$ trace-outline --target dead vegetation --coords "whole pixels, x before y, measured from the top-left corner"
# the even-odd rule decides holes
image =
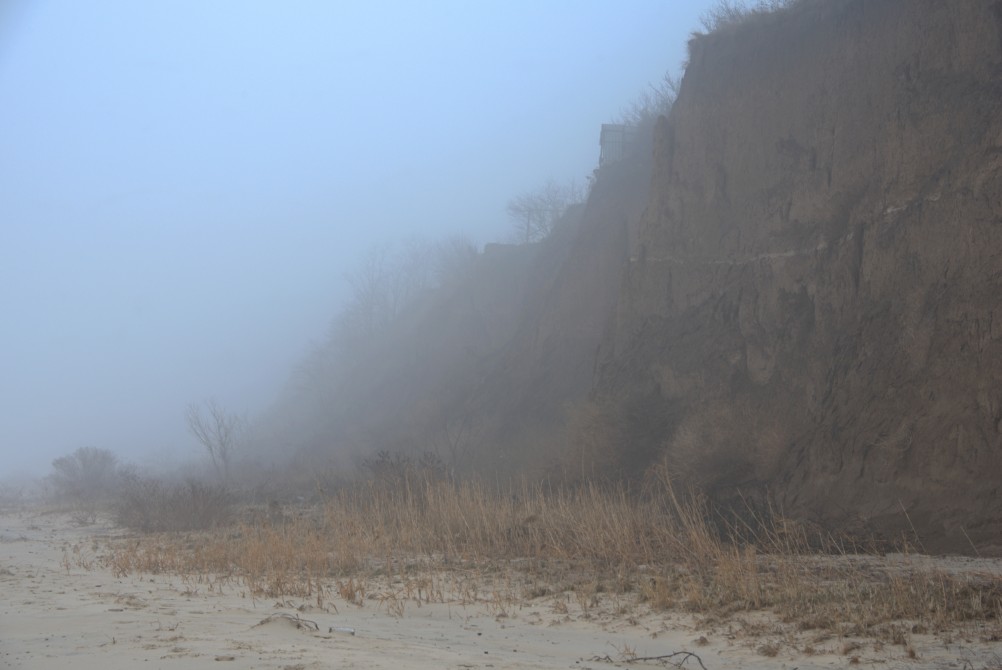
[[[157,479],[132,475],[124,477],[119,489],[118,498],[113,506],[115,522],[124,527],[147,532],[197,530],[223,526],[230,522],[232,497],[224,488],[193,480],[183,483],[172,484]]]
[[[191,589],[238,589],[253,597],[298,597],[315,599],[318,607],[331,607],[335,598],[352,607],[370,604],[400,616],[409,604],[444,602],[484,606],[496,616],[507,616],[528,599],[551,598],[554,611],[585,616],[602,601],[614,598],[617,614],[627,619],[636,608],[681,610],[697,614],[709,626],[763,611],[788,630],[817,632],[816,639],[866,637],[907,646],[911,633],[962,634],[985,640],[1002,640],[1002,577],[996,573],[954,574],[929,568],[905,554],[890,556],[862,553],[857,547],[773,514],[728,518],[713,510],[699,494],[680,494],[664,476],[635,492],[623,486],[581,485],[561,488],[527,484],[503,486],[414,475],[386,485],[377,480],[332,494],[321,508],[287,509],[284,514],[245,515],[244,521],[203,533],[148,534],[114,541],[102,559],[116,574],[153,573],[179,575]]]

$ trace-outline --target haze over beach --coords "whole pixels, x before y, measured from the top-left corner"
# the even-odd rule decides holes
[[[1002,15],[999,0],[736,0],[610,4],[289,4],[0,2],[0,560],[0,667],[231,669],[679,667],[740,668],[865,666],[1002,670],[1002,276]]]
[[[550,179],[583,183],[597,163],[599,124],[615,120],[631,100],[684,61],[686,38],[710,2],[548,3],[212,3],[8,2],[0,13],[0,355],[0,473],[44,474],[54,458],[85,445],[111,449],[127,460],[185,459],[199,454],[182,417],[186,404],[210,398],[249,416],[269,405],[312,342],[322,338],[345,296],[345,278],[371,248],[417,236],[433,239],[461,232],[478,244],[510,239],[509,199]]]

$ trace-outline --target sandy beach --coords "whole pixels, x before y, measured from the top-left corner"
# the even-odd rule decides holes
[[[585,609],[572,600],[541,596],[500,610],[487,604],[395,602],[393,607],[372,598],[358,607],[335,596],[321,607],[305,599],[255,599],[238,586],[198,583],[167,575],[115,576],[98,561],[105,540],[122,532],[104,523],[78,526],[67,515],[22,512],[0,515],[0,668],[95,670],[113,668],[266,668],[290,670],[312,668],[577,668],[581,669],[666,667],[705,668],[792,668],[862,666],[889,668],[947,667],[964,668],[1002,668],[1002,645],[956,634],[947,642],[942,636],[914,635],[915,659],[899,646],[841,639],[819,640],[809,656],[803,653],[804,635],[754,634],[753,621],[769,618],[761,613],[724,622],[699,623],[687,614],[653,613],[627,599],[601,598]]]

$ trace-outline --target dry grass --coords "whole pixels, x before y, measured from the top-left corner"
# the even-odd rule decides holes
[[[907,646],[905,631],[943,632],[965,626],[978,628],[980,637],[997,638],[1002,630],[1002,579],[997,575],[952,575],[877,556],[853,553],[829,537],[777,517],[726,523],[697,495],[679,495],[664,478],[640,493],[592,484],[558,490],[525,484],[498,489],[473,480],[457,484],[415,476],[393,486],[371,484],[343,490],[329,498],[322,509],[301,509],[276,519],[274,514],[206,533],[144,535],[115,543],[105,562],[119,575],[137,572],[174,574],[209,589],[231,585],[257,596],[314,598],[321,607],[334,595],[356,607],[370,601],[400,616],[408,603],[437,602],[477,603],[502,617],[530,597],[554,597],[554,611],[574,611],[586,616],[602,597],[627,595],[653,609],[682,609],[715,619],[766,609],[799,631],[817,629],[841,636],[870,635]]]

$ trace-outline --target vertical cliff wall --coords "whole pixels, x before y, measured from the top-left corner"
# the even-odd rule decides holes
[[[929,550],[1002,544],[1002,190],[1002,3],[990,0],[814,0],[693,41],[690,61],[672,117],[658,126],[652,186],[646,212],[631,232],[632,248],[616,321],[595,391],[600,398],[640,397],[660,415],[646,457],[659,456],[722,499],[741,491],[771,492],[788,512],[893,533],[915,527]],[[649,413],[627,420],[652,421]]]
[[[635,228],[644,210],[651,178],[650,132],[646,132],[638,143],[644,148],[600,169],[586,206],[576,212],[573,220],[542,242],[535,262],[528,272],[529,289],[522,300],[518,326],[479,388],[470,393],[478,420],[486,426],[480,463],[499,472],[548,470],[561,461],[561,448],[564,444],[564,426],[569,410],[583,402],[591,390],[600,347],[612,330],[628,246],[628,231]]]

